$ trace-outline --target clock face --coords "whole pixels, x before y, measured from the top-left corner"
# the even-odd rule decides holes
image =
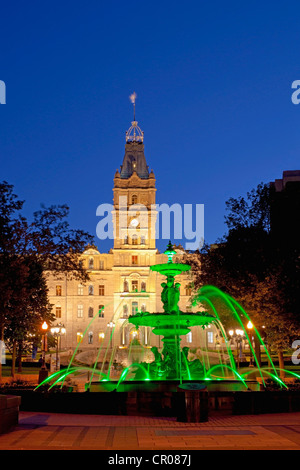
[[[131,220],[130,225],[130,226],[135,228],[136,227],[140,224],[139,223],[138,219],[135,218]]]

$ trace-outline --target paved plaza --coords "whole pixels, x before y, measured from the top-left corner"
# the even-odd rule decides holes
[[[172,418],[163,418],[128,416],[113,416],[61,414],[25,412],[20,412],[19,423],[13,430],[0,436],[0,450],[129,450],[133,451],[144,450],[156,451],[165,450],[269,450],[300,450],[300,413],[295,413],[264,415],[223,416],[217,415],[210,417],[208,422],[202,423],[180,423]]]

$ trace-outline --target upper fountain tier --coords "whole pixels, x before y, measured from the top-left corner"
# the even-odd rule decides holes
[[[167,249],[164,253],[168,256],[168,263],[159,264],[151,266],[150,267],[151,271],[156,271],[168,277],[170,277],[168,276],[174,277],[182,273],[190,270],[192,266],[185,264],[177,263],[173,263],[172,259],[173,257],[176,253],[173,248],[173,247],[170,240]]]

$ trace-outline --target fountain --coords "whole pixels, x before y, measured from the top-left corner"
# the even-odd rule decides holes
[[[36,390],[48,384],[50,390],[64,385],[66,378],[83,374],[89,377],[86,383],[86,390],[93,391],[159,390],[176,390],[179,384],[190,384],[192,388],[197,383],[204,384],[211,390],[235,390],[257,390],[259,386],[257,376],[264,387],[267,379],[272,379],[283,389],[288,388],[280,377],[280,370],[276,368],[258,331],[254,328],[255,333],[268,358],[269,366],[265,368],[260,366],[244,323],[251,320],[244,309],[229,295],[212,286],[203,286],[194,298],[193,306],[201,305],[201,310],[194,312],[182,312],[178,305],[180,297],[180,284],[175,280],[177,276],[192,269],[189,265],[181,263],[173,263],[174,250],[170,241],[165,253],[169,259],[167,263],[150,266],[150,270],[158,272],[167,278],[162,283],[161,299],[163,306],[163,312],[152,313],[146,312],[137,312],[124,323],[134,325],[137,331],[142,328],[151,328],[153,336],[162,338],[163,348],[156,345],[144,346],[132,340],[127,350],[127,357],[131,360],[112,377],[112,366],[120,352],[113,348],[104,351],[99,347],[93,366],[73,364],[78,349],[76,349],[67,368],[54,373],[38,386]],[[251,368],[247,367],[243,370],[237,368],[230,343],[221,321],[219,310],[219,303],[226,308],[234,320],[240,327],[248,343],[256,367]],[[222,342],[225,346],[226,355],[220,351],[213,353],[203,347],[193,351],[187,346],[181,347],[181,340],[191,332],[191,328],[199,328],[204,331],[212,326],[218,330]],[[141,351],[148,354],[147,361],[138,358]],[[101,353],[104,353],[101,369],[98,365]],[[287,370],[284,372],[300,379],[299,375]],[[94,320],[94,317],[85,330],[85,335]],[[213,362],[208,358],[213,354],[217,357]],[[110,334],[110,342],[114,332],[114,327]],[[104,369],[104,362],[109,365]],[[151,360],[148,356],[151,350]],[[132,351],[139,351],[134,355]],[[93,380],[98,376],[98,381]]]
[[[148,374],[150,380],[179,380],[191,378],[191,371],[194,377],[204,378],[204,368],[199,359],[195,359],[192,363],[188,361],[188,347],[181,349],[180,345],[181,337],[188,334],[192,326],[200,326],[204,327],[210,324],[216,320],[214,316],[206,312],[201,312],[193,313],[180,311],[178,304],[180,296],[180,284],[175,281],[175,277],[183,272],[189,271],[192,268],[186,264],[173,263],[172,258],[175,253],[170,242],[165,253],[168,257],[168,263],[151,266],[150,269],[166,276],[166,281],[161,284],[162,289],[161,298],[163,305],[164,312],[160,313],[139,312],[129,317],[129,322],[133,324],[138,328],[142,326],[147,327],[152,327],[152,333],[162,337],[163,347],[161,354],[156,346],[152,347],[152,351],[154,355],[154,361],[148,365]],[[139,378],[140,375],[139,370],[135,378]]]

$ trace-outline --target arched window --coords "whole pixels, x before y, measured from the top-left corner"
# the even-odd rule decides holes
[[[129,286],[128,281],[125,280],[124,282],[123,291],[125,292],[129,292]]]
[[[136,234],[135,233],[132,237],[132,243],[133,245],[137,245],[138,243],[138,238]]]
[[[90,285],[88,289],[89,296],[90,295],[94,295],[94,289],[93,285]]]
[[[138,195],[132,195],[131,201],[132,205],[137,204],[138,199],[137,196]]]
[[[95,259],[91,258],[90,257],[88,265],[89,269],[94,269],[94,260]]]
[[[88,335],[88,344],[93,344],[93,332],[89,332]]]
[[[147,283],[143,282],[141,284],[141,290],[142,292],[146,292],[146,284]]]
[[[88,313],[88,317],[92,318],[94,315],[94,311],[93,307],[89,307]]]

